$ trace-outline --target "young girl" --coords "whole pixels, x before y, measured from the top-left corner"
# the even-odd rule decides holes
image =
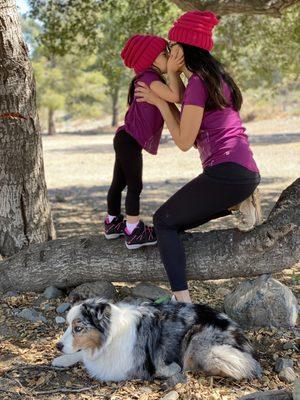
[[[162,98],[169,102],[180,102],[183,94],[184,86],[177,71],[184,58],[179,59],[172,57],[168,60],[166,53],[167,42],[160,37],[149,35],[135,35],[129,39],[121,53],[122,58],[126,66],[133,69],[136,75],[130,86],[128,96],[128,103],[129,107],[125,117],[125,124],[119,127],[114,138],[114,149],[116,154],[113,178],[107,197],[108,214],[105,220],[105,235],[107,239],[115,239],[125,234],[125,244],[128,249],[136,249],[143,246],[155,245],[157,241],[154,229],[145,225],[140,219],[140,195],[143,186],[142,179],[142,151],[144,149],[154,156],[157,152],[163,127],[164,121],[158,108],[151,104],[137,102],[134,93],[137,80],[145,83]],[[126,216],[126,223],[121,214],[121,194],[127,185],[127,193],[125,202]],[[168,72],[169,86],[165,84],[161,74]]]
[[[242,102],[242,95],[237,85],[221,64],[210,53],[213,47],[212,29],[219,22],[212,12],[191,11],[185,14],[178,19],[169,33],[171,52],[184,57],[184,64],[181,70],[189,80],[183,98],[181,115],[175,106],[167,103],[141,82],[136,91],[139,101],[145,101],[158,107],[162,114],[177,146],[183,151],[188,151],[194,144],[198,148],[204,172],[184,186],[155,212],[154,223],[160,252],[176,301],[191,302],[187,284],[185,251],[179,235],[181,231],[193,228],[217,218],[230,214],[230,209],[246,200],[248,207],[242,206],[249,215],[256,215],[256,205],[245,199],[253,199],[252,195],[260,180],[259,172],[248,143],[248,139],[242,124],[239,113]]]

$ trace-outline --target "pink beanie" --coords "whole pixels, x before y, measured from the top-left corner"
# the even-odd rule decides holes
[[[152,35],[134,35],[127,41],[121,53],[121,56],[126,67],[133,68],[136,74],[140,73],[152,65],[154,61],[162,51],[164,51],[167,45],[167,41],[160,37]]]
[[[212,37],[212,31],[215,25],[217,25],[219,21],[213,12],[207,11],[200,11],[191,11],[184,14],[176,21],[175,21],[173,26],[170,30],[168,36],[171,41],[183,43],[198,47],[206,50],[211,51],[214,45]]]

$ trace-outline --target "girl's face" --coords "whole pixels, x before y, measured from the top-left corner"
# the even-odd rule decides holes
[[[159,69],[162,74],[166,73],[167,71],[167,60],[168,62],[167,54],[167,50],[164,50],[164,51],[160,53],[153,63],[153,65]]]

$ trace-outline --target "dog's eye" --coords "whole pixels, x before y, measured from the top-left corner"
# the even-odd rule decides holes
[[[73,329],[74,334],[75,333],[78,333],[82,331],[83,328],[79,326],[75,326]]]

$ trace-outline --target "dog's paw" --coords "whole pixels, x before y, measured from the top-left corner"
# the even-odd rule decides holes
[[[70,366],[70,363],[68,357],[64,355],[54,358],[51,364],[53,367],[57,367],[66,368]]]

